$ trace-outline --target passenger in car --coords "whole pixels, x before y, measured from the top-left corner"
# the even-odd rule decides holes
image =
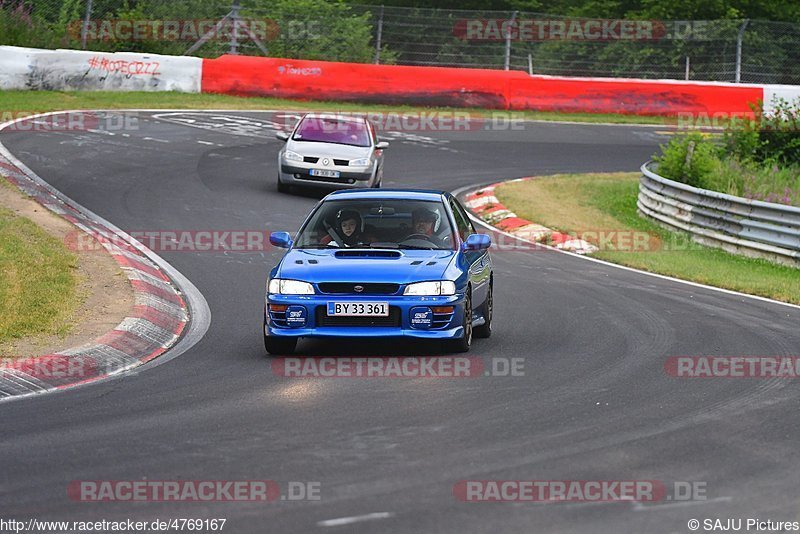
[[[357,210],[349,209],[342,209],[337,213],[336,226],[335,230],[344,245],[350,247],[362,245],[368,245],[372,240],[364,231],[364,221],[360,214]],[[326,235],[320,241],[321,244],[326,245],[335,239],[332,235]]]

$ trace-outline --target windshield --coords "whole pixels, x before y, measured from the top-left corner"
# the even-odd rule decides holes
[[[322,142],[339,144],[362,147],[371,147],[369,131],[364,121],[349,119],[338,119],[334,117],[304,117],[292,137],[293,141]]]
[[[298,235],[294,248],[376,248],[453,250],[455,245],[453,230],[443,204],[438,201],[424,201],[389,199],[367,200],[334,200],[324,202],[314,213]]]

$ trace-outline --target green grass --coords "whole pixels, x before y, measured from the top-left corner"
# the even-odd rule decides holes
[[[12,211],[0,207],[0,299],[0,353],[4,344],[23,337],[42,335],[65,335],[71,327],[69,319],[79,304],[77,264],[77,257],[66,249],[63,243],[48,234],[29,219],[15,215]],[[0,183],[5,184],[5,180],[0,179]]]
[[[74,109],[99,109],[166,108],[251,110],[276,109],[299,110],[311,109],[323,111],[402,112],[438,111],[443,112],[467,112],[485,117],[494,114],[497,118],[514,119],[587,122],[592,123],[649,124],[667,124],[665,117],[605,114],[516,111],[508,112],[497,110],[440,107],[432,108],[396,105],[382,105],[336,102],[302,101],[257,97],[244,97],[210,94],[190,94],[174,92],[110,92],[0,91],[0,109],[3,113],[24,112],[33,113]]]
[[[607,244],[592,256],[608,261],[656,273],[788,302],[800,304],[800,270],[762,260],[733,255],[718,249],[701,246],[691,241],[687,234],[669,231],[638,215],[635,202],[638,194],[638,173],[614,173],[609,174],[559,175],[503,185],[496,189],[496,195],[506,206],[520,216],[551,228],[580,235],[597,244],[591,231],[620,232],[629,236],[647,237],[647,246],[614,247]]]

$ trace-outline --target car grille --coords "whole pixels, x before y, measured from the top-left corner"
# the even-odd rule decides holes
[[[316,164],[320,159],[320,157],[304,156],[303,160],[305,163],[309,163]],[[341,166],[349,166],[349,160],[343,159],[335,159],[334,157],[333,161],[334,165]]]
[[[388,283],[348,283],[328,282],[318,284],[319,289],[322,293],[333,294],[364,295],[389,295],[396,294],[400,288],[400,284]],[[361,292],[354,290],[355,286],[359,286],[363,288]]]
[[[316,325],[320,327],[333,326],[348,327],[346,326],[359,327],[397,327],[401,326],[400,308],[389,306],[389,315],[385,317],[332,317],[328,316],[326,306],[317,306],[315,311]]]

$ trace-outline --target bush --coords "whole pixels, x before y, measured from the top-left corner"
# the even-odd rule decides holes
[[[715,169],[720,159],[721,152],[719,147],[698,132],[690,133],[676,136],[665,146],[661,145],[662,154],[653,158],[659,164],[658,171],[661,176],[697,187],[703,187],[705,177]]]
[[[752,161],[770,166],[800,165],[800,99],[790,103],[784,99],[775,99],[772,103],[774,111],[766,116],[759,109],[754,109],[755,118],[751,120],[733,120],[726,130],[725,136],[726,152],[730,155],[744,161]]]

